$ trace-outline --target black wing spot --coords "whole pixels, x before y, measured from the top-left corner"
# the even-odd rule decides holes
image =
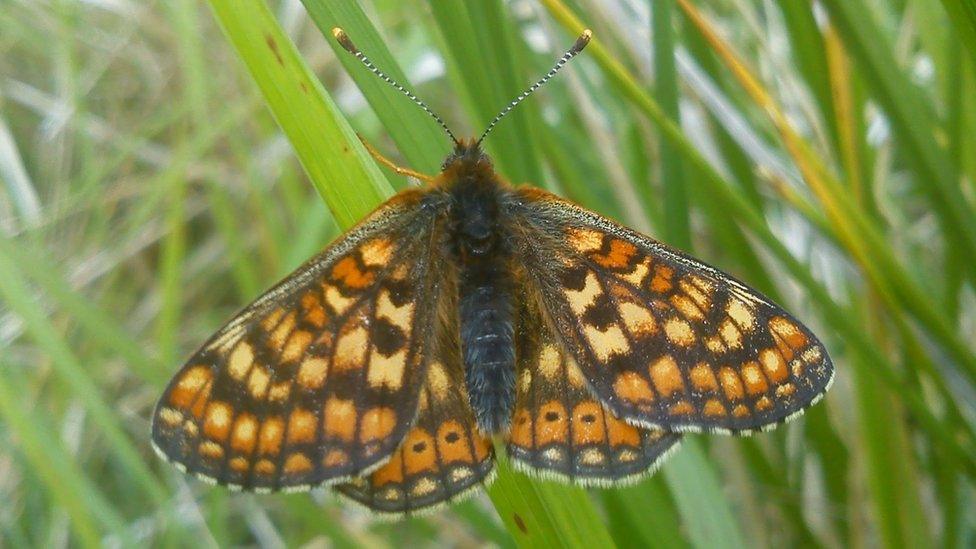
[[[390,356],[399,351],[405,346],[407,342],[402,330],[385,318],[377,318],[374,320],[373,337],[373,342],[377,351],[384,356]]]

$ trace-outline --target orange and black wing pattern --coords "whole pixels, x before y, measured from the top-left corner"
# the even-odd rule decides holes
[[[516,334],[517,366],[515,411],[507,441],[507,452],[515,468],[528,473],[581,485],[596,486],[618,485],[636,481],[652,473],[677,446],[681,435],[633,426],[617,418],[592,396],[575,360],[561,348],[554,333],[547,325],[534,296],[528,296],[524,300]]]
[[[300,489],[368,473],[389,459],[414,423],[433,343],[431,326],[437,313],[438,291],[430,270],[438,252],[436,217],[418,207],[420,192],[410,191],[395,197],[240,313],[195,353],[169,384],[154,412],[152,432],[154,446],[163,457],[195,476],[235,488],[253,490]]]
[[[541,294],[544,308],[565,347],[572,352],[593,394],[618,417],[637,425],[671,431],[745,433],[774,426],[798,414],[821,398],[832,380],[833,367],[824,347],[805,326],[766,298],[726,274],[662,244],[544,191],[521,188],[517,219],[523,236],[516,252],[526,271],[529,284]]]
[[[457,324],[445,321],[439,339],[440,347],[428,369],[420,394],[418,418],[402,443],[387,463],[369,475],[335,486],[339,493],[377,512],[393,515],[412,515],[433,510],[442,505],[463,498],[479,486],[490,482],[494,464],[492,441],[477,430],[474,416],[468,401],[458,349]]]

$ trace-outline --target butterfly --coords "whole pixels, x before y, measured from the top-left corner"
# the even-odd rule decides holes
[[[606,486],[632,482],[654,471],[686,432],[745,434],[772,427],[795,416],[822,397],[833,378],[833,367],[824,347],[803,324],[756,291],[724,273],[659,242],[538,188],[510,186],[495,170],[480,144],[497,121],[579,52],[591,38],[587,30],[546,75],[502,111],[478,140],[459,140],[419,99],[393,83],[438,120],[456,145],[436,177],[424,177],[427,186],[403,190],[243,310],[196,351],[167,386],[153,414],[152,439],[157,451],[181,470],[232,488],[255,491],[304,490],[323,484],[377,512],[402,516],[458,499],[492,479],[496,435],[517,470],[583,485]],[[339,28],[335,38],[377,75],[390,80],[365,57]]]

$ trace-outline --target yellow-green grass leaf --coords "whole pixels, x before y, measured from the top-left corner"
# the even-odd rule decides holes
[[[210,4],[227,37],[234,46],[260,89],[272,114],[288,138],[310,179],[342,226],[350,227],[393,193],[392,189],[318,80],[302,60],[294,45],[277,23],[265,3],[258,0],[211,0]]]

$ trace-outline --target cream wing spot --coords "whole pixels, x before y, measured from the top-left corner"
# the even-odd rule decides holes
[[[337,342],[335,350],[334,365],[337,371],[344,371],[362,368],[368,346],[369,340],[367,331],[365,327],[360,326],[349,330],[340,336]]]
[[[288,337],[291,333],[295,326],[296,316],[295,312],[289,312],[285,318],[283,319],[269,336],[269,343],[273,348],[280,349],[284,347]]]
[[[281,362],[287,362],[296,361],[303,356],[307,348],[312,341],[313,337],[310,332],[300,330],[295,332],[289,337],[281,356]]]
[[[519,376],[518,385],[518,391],[523,393],[529,390],[531,386],[532,378],[532,372],[528,369],[523,369]]]
[[[180,408],[185,407],[189,407],[195,403],[198,399],[198,395],[204,394],[208,392],[207,387],[212,383],[213,375],[209,366],[194,366],[181,375],[169,398],[169,403],[173,406]]]
[[[563,291],[573,311],[578,315],[582,315],[593,301],[597,297],[602,294],[602,290],[595,274],[590,270],[585,276],[583,289],[578,290],[565,289]]]
[[[414,311],[414,303],[408,302],[399,307],[394,305],[387,290],[383,290],[378,298],[377,303],[376,316],[387,319],[392,324],[398,327],[406,333],[410,333],[412,319]]]
[[[253,398],[257,400],[262,400],[266,394],[270,380],[270,375],[265,367],[256,365],[251,369],[251,373],[248,379],[247,384],[248,390]]]
[[[236,381],[242,381],[247,374],[253,362],[254,356],[253,348],[246,342],[240,342],[231,353],[228,360],[228,372]]]
[[[616,377],[614,384],[614,390],[617,396],[627,401],[634,403],[643,403],[652,401],[654,396],[647,381],[641,376],[635,372],[623,372]]]
[[[786,383],[777,387],[776,388],[775,393],[776,397],[781,398],[785,398],[791,396],[795,391],[795,386],[791,383]]]
[[[341,439],[347,441],[351,441],[354,435],[355,426],[357,414],[354,403],[351,399],[342,399],[335,397],[331,397],[325,403],[322,416],[324,430],[329,436]]]
[[[314,413],[309,410],[299,408],[295,408],[289,417],[287,435],[287,439],[288,443],[303,443],[314,442],[317,431],[317,427],[318,423]]]
[[[700,285],[695,283],[701,280],[691,276],[683,279],[679,282],[679,286],[684,293],[690,297],[701,310],[707,311],[711,304],[711,299],[700,289]]]
[[[284,310],[279,307],[275,309],[264,318],[261,322],[261,327],[266,331],[271,331],[278,323],[284,314]]]
[[[743,365],[741,371],[743,380],[746,388],[750,394],[754,395],[763,393],[769,389],[765,377],[761,372],[759,364],[753,361],[750,361]]]
[[[319,357],[311,357],[304,360],[299,367],[297,375],[297,382],[305,388],[311,390],[320,389],[324,384],[326,379],[328,368],[328,362],[325,358]]]
[[[667,337],[672,343],[685,347],[692,345],[696,341],[696,336],[692,328],[688,322],[679,318],[670,318],[665,323],[665,333]]]
[[[581,454],[579,458],[580,463],[587,465],[599,465],[605,463],[605,455],[599,448],[586,448]]]
[[[229,431],[232,409],[228,403],[217,401],[213,401],[208,405],[204,425],[204,430],[207,435],[215,440],[222,441],[227,437]]]
[[[706,347],[712,354],[720,354],[725,352],[726,350],[725,344],[723,342],[717,335],[712,337],[706,337],[705,342]]]
[[[744,396],[744,389],[737,373],[731,367],[725,366],[719,371],[719,376],[721,384],[726,395],[729,400],[741,400]]]
[[[437,489],[437,483],[429,477],[424,477],[417,481],[416,481],[410,490],[412,496],[417,497],[423,496],[429,494]]]
[[[601,362],[607,362],[613,355],[624,354],[630,351],[630,346],[625,336],[620,328],[615,323],[608,326],[604,332],[593,326],[586,326],[584,332],[589,343],[593,351]]]
[[[742,347],[742,335],[739,329],[732,321],[727,319],[722,324],[719,329],[719,334],[728,347],[734,349],[738,349]]]
[[[431,391],[438,400],[443,400],[449,396],[450,384],[443,366],[440,362],[432,362],[428,368],[428,385]]]
[[[256,418],[250,414],[242,414],[235,423],[232,432],[231,445],[233,449],[245,454],[249,454],[253,449],[256,439],[257,430],[258,426]]]
[[[337,287],[329,284],[324,284],[324,293],[325,301],[335,312],[335,313],[340,315],[345,313],[356,300],[353,298],[347,298],[343,296]]]
[[[705,318],[701,309],[694,303],[692,299],[684,295],[677,294],[671,297],[671,304],[686,318],[693,321],[699,321]]]
[[[284,423],[281,417],[275,416],[266,419],[261,423],[258,438],[258,449],[259,453],[267,455],[276,455],[280,453],[282,439],[284,434]]]
[[[393,246],[389,239],[377,238],[366,243],[360,247],[361,258],[364,264],[370,267],[384,266],[388,263],[392,256],[393,250]]]
[[[579,252],[584,253],[600,250],[603,242],[603,235],[596,231],[584,229],[578,229],[574,228],[567,231],[568,238],[573,248]]]
[[[391,390],[399,390],[402,385],[403,377],[406,364],[407,350],[404,349],[388,357],[384,356],[374,349],[370,358],[367,376],[367,382],[374,388],[380,388],[385,386]]]
[[[651,364],[649,368],[649,373],[651,378],[658,393],[665,397],[670,396],[675,393],[679,393],[685,390],[684,383],[676,362],[671,355],[665,355]]]
[[[549,344],[543,347],[540,352],[538,362],[539,370],[542,375],[549,379],[555,379],[560,373],[561,360],[559,352],[555,345]]]
[[[574,359],[568,356],[564,358],[567,360],[566,379],[570,386],[579,388],[580,387],[584,387],[586,383],[585,379],[579,366]]]
[[[821,361],[822,357],[822,353],[818,347],[811,347],[801,353],[801,357],[807,364],[813,364]]]
[[[713,392],[718,390],[718,382],[709,364],[705,362],[700,362],[690,370],[689,375],[691,381],[697,391],[702,392]]]
[[[290,394],[292,383],[291,381],[285,381],[271,384],[270,388],[267,395],[268,400],[274,402],[284,402]]]
[[[283,471],[287,474],[299,474],[312,470],[312,463],[302,452],[295,452],[288,456],[283,467]]]
[[[637,287],[641,287],[649,272],[649,266],[650,260],[647,257],[637,264],[631,272],[625,275],[620,275],[622,279]]]
[[[619,312],[622,319],[629,332],[635,335],[653,334],[657,329],[656,323],[653,316],[648,309],[640,305],[628,302],[624,302],[619,305]]]
[[[218,444],[212,441],[204,441],[199,444],[198,449],[199,454],[211,459],[218,460],[223,458],[224,452],[222,447]]]
[[[737,299],[731,299],[728,305],[726,311],[730,318],[744,331],[749,332],[755,327],[755,318],[751,310],[741,301]]]
[[[171,427],[175,427],[181,423],[184,417],[182,413],[175,409],[167,407],[163,407],[159,410],[158,415],[159,419],[165,424]]]

